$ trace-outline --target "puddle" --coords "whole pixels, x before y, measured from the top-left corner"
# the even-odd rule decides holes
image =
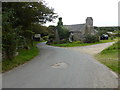
[[[61,62],[51,65],[52,68],[66,68],[68,65],[67,64],[63,62]]]

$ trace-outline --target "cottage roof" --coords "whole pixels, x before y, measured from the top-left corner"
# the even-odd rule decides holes
[[[77,31],[81,31],[85,24],[74,24],[72,25],[64,25],[64,27],[65,27],[70,31],[76,32]]]

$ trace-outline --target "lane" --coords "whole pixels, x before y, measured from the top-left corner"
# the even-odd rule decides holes
[[[94,61],[93,57],[87,54],[80,52],[68,49],[56,47],[49,46],[44,43],[43,43],[36,45],[39,47],[40,51],[39,55],[36,57],[31,61],[19,67],[8,72],[3,74],[3,88],[117,88],[118,84],[118,80],[117,79],[109,69],[95,60]],[[54,64],[57,67],[61,67],[59,68],[53,68]],[[60,64],[60,63],[64,63],[63,66],[61,65]]]
[[[116,42],[107,42],[109,43],[104,43],[92,45],[87,46],[73,47],[65,47],[63,48],[71,49],[76,51],[80,51],[91,55],[94,55],[99,53],[106,48],[107,48],[115,43]]]

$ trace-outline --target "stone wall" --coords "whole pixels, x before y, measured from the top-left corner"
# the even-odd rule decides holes
[[[87,17],[86,19],[86,23],[84,24],[68,25],[65,26],[70,30],[70,33],[73,33],[73,40],[76,41],[83,41],[85,35],[88,34],[95,35],[95,33],[96,33],[93,25],[93,21],[92,17]]]

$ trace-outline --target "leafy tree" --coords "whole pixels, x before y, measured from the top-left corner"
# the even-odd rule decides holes
[[[48,27],[44,26],[41,25],[37,23],[38,24],[33,24],[31,28],[34,33],[37,34],[41,34],[42,37],[48,35],[49,34],[48,31]]]
[[[48,27],[49,38],[50,37],[54,38],[53,39],[54,41],[55,37],[55,34],[56,26],[52,26],[52,25]]]
[[[47,42],[48,44],[56,42],[55,41],[55,36],[56,26],[49,26],[48,29],[48,34],[49,32],[48,37],[49,37]]]
[[[3,19],[2,23],[3,29],[3,51],[5,54],[7,59],[11,59],[13,58],[16,51],[20,43],[23,43],[24,47],[28,48],[30,44],[31,46],[32,44],[32,38],[31,38],[34,34],[35,32],[33,28],[32,30],[32,26],[33,24],[37,24],[39,23],[42,27],[42,24],[46,23],[48,20],[49,22],[56,18],[54,11],[54,9],[50,8],[45,5],[43,1],[39,1],[41,2],[3,2],[2,7],[2,15]]]
[[[9,19],[12,19],[14,11],[10,10],[12,9],[7,9],[9,10],[6,10],[6,12],[3,12],[3,16],[4,16],[2,20],[3,20],[3,27],[2,28],[3,34],[2,38],[3,36],[2,40],[3,38],[2,42],[3,40],[3,46],[2,44],[3,48],[3,56],[5,52],[6,58],[12,59],[15,53],[16,48],[16,44],[17,40],[16,39],[16,35],[15,28],[13,29],[12,27],[13,23],[14,22]]]
[[[57,27],[58,32],[60,40],[61,40],[61,44],[63,40],[63,42],[67,41],[68,37],[69,37],[69,33],[67,29],[63,26],[62,18],[60,16],[59,21]]]
[[[64,28],[66,27],[61,27],[59,31],[60,39],[68,39],[69,35],[69,33],[68,29]]]

